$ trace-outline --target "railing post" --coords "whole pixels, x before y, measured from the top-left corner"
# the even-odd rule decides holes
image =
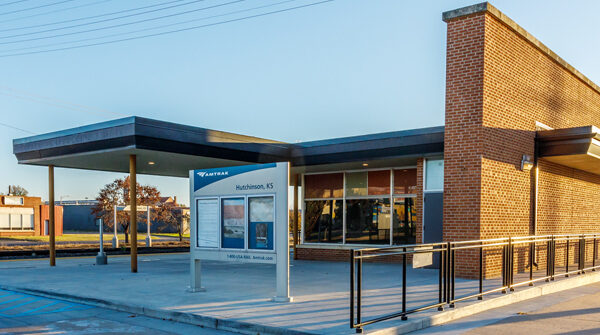
[[[569,273],[568,275],[569,269],[569,255],[570,239],[571,238],[567,237],[566,246],[566,271],[565,277],[569,277]]]
[[[551,280],[553,281],[555,280],[554,276],[555,274],[556,254],[556,243],[554,235],[552,235],[551,240],[551,252],[552,256],[551,261],[552,266],[551,271]]]
[[[579,245],[579,269],[581,274],[585,273],[584,268],[585,270],[585,238],[584,234],[582,234]]]
[[[438,297],[438,302],[441,306],[438,306],[438,311],[442,311],[445,309],[444,308],[441,304],[443,303],[444,297],[444,287],[443,289],[445,278],[444,268],[445,262],[445,255],[444,246],[440,244],[439,270]]]
[[[510,291],[514,291],[513,283],[514,265],[514,246],[512,243],[512,239],[513,238],[509,237],[509,265],[509,289]]]
[[[535,241],[535,237],[534,237],[532,242],[530,242],[529,259],[530,267],[529,276],[529,280],[532,281],[533,279],[533,275],[534,257],[534,252],[536,244]],[[529,286],[533,286],[533,282],[531,282],[530,281]]]
[[[357,269],[357,294],[356,319],[356,325],[360,325],[361,321],[361,315],[362,293],[362,265],[363,261],[362,256],[363,256],[363,252],[361,249],[359,252],[359,257]],[[359,326],[359,328],[357,328],[357,333],[358,333],[362,332],[362,328]]]
[[[354,289],[355,281],[355,250],[351,248],[350,253],[350,329],[354,328],[354,315],[355,293]]]
[[[446,246],[445,257],[446,264],[445,271],[445,298],[446,298],[445,302],[449,304],[450,302],[450,258],[451,244],[449,241]]]
[[[596,266],[597,248],[596,240],[596,236],[594,233],[593,240],[593,252],[592,271],[596,271],[595,266]]]
[[[450,295],[451,293],[451,298],[449,307],[454,308],[455,306],[454,302],[453,302],[455,298],[455,250],[452,249],[450,253],[451,263],[451,290]]]
[[[482,300],[483,298],[483,294],[482,296],[483,290],[483,242],[480,242],[479,255],[479,293],[478,300]]]
[[[548,239],[548,241],[546,241],[546,282],[549,282],[550,280],[550,245],[551,239]]]
[[[402,283],[402,313],[401,320],[405,321],[406,319],[407,321],[406,310],[406,306],[407,284],[407,259],[406,248],[403,248],[403,256]]]
[[[508,282],[507,277],[507,271],[507,245],[503,245],[502,248],[502,287],[506,287]],[[503,294],[507,292],[505,288],[502,291]]]

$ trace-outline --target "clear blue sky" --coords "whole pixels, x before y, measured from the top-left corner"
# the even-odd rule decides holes
[[[440,16],[443,11],[478,3],[474,1],[337,0],[328,3],[263,17],[174,34],[100,46],[47,53],[0,58],[0,121],[36,133],[43,133],[131,115],[135,115],[291,142],[444,125],[445,43],[446,27]],[[209,16],[278,2],[274,0],[248,0],[174,17],[88,33],[14,43],[7,42],[72,32],[128,22],[230,2],[226,0],[207,0],[162,11],[107,22],[32,35],[6,38],[10,36],[87,22],[91,20],[19,30],[11,29],[73,19],[167,2],[169,0],[135,1],[72,0],[62,4],[21,11],[32,7],[55,3],[60,0],[30,0],[10,5],[0,5],[0,56],[11,50],[120,33]],[[531,1],[503,0],[492,3],[596,83],[600,83],[598,19],[600,1]],[[12,139],[27,136],[24,132],[0,126],[0,190],[5,192],[8,184],[20,184],[36,195],[47,198],[47,169],[42,167],[19,166],[12,152]],[[95,197],[100,187],[123,174],[56,169],[56,197],[69,200]],[[187,179],[141,176],[139,182],[156,184],[164,195],[176,195],[187,203]],[[156,31],[187,27],[315,2],[310,0],[298,0],[281,5],[241,14],[199,21]],[[88,6],[26,18],[22,17],[81,5]],[[14,96],[33,96],[48,103],[39,103]],[[84,106],[65,107],[63,101]]]

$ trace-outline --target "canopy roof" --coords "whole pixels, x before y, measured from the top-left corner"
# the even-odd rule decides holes
[[[594,126],[585,126],[580,127],[538,131],[536,137],[538,145],[538,157],[555,163],[600,175],[600,130]]]
[[[443,154],[444,127],[437,127],[384,133],[294,144],[138,117],[136,116],[13,140],[13,151],[19,163],[24,164],[119,172],[129,172],[129,154],[137,155],[137,172],[143,174],[187,177],[189,170],[207,168],[284,161],[290,161],[295,168],[305,171],[318,169],[326,165],[343,168],[360,167],[367,161],[374,166],[388,164],[390,160],[398,164],[413,164],[417,157]]]

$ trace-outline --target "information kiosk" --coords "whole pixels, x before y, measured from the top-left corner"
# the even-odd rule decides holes
[[[289,228],[288,201],[289,167],[288,163],[273,163],[269,164],[238,166],[233,167],[190,171],[191,232],[190,239],[191,271],[191,291],[202,291],[201,280],[201,260],[209,260],[250,263],[267,263],[276,265],[276,296],[272,299],[279,302],[292,302],[289,292]]]

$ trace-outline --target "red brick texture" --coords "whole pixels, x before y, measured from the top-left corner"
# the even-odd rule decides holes
[[[417,215],[416,232],[415,232],[417,244],[423,242],[423,188],[424,190],[423,181],[423,168],[424,160],[420,157],[417,162],[417,176],[416,193],[415,206]]]
[[[520,164],[523,155],[534,156],[536,121],[553,128],[564,128],[599,124],[600,120],[600,92],[564,66],[556,58],[536,46],[509,23],[488,12],[481,12],[469,16],[456,18],[448,22],[446,90],[444,237],[447,241],[527,235],[534,233],[533,216],[534,173],[521,171]],[[597,232],[600,219],[600,176],[540,160],[537,234],[550,234]],[[475,256],[457,264],[457,273],[472,273],[478,261]],[[499,257],[486,261],[488,274],[497,274],[500,268]],[[518,257],[526,257],[527,251],[523,250]],[[526,261],[519,268],[526,268]]]
[[[481,238],[480,228],[481,186],[481,175],[483,148],[482,138],[484,60],[485,38],[485,15],[476,15],[458,19],[448,23],[447,32],[446,104],[444,146],[444,208],[443,235],[445,241],[474,240]],[[478,262],[473,252],[463,251],[457,254],[456,270],[458,274],[473,273],[478,269]]]
[[[4,231],[0,232],[0,236],[39,236],[41,231],[40,224],[40,215],[41,197],[23,197],[23,205],[4,205],[4,196],[0,196],[0,207],[26,208],[33,208],[34,212],[34,230],[30,231]]]
[[[63,206],[55,206],[55,236],[59,236],[63,235]],[[43,235],[43,231],[45,222],[45,220],[49,220],[49,205],[41,205],[41,211],[40,228],[41,230],[39,235]]]
[[[34,212],[34,229],[29,231],[0,231],[0,236],[42,236],[44,232],[44,221],[48,219],[48,205],[43,205],[40,197],[23,197],[23,205],[3,205],[4,202],[3,197],[5,196],[0,196],[0,207],[29,208],[33,208]],[[63,206],[55,206],[55,219],[56,227],[55,232],[58,237],[63,234]]]
[[[305,247],[301,246],[296,249],[298,253],[298,259],[303,260],[335,261],[349,262],[351,249],[337,249],[323,248]],[[396,256],[384,256],[373,258],[365,259],[364,262],[385,263],[402,263],[402,256],[394,255]],[[407,255],[407,264],[410,264],[412,260],[412,255]],[[365,252],[366,256],[370,252]]]

